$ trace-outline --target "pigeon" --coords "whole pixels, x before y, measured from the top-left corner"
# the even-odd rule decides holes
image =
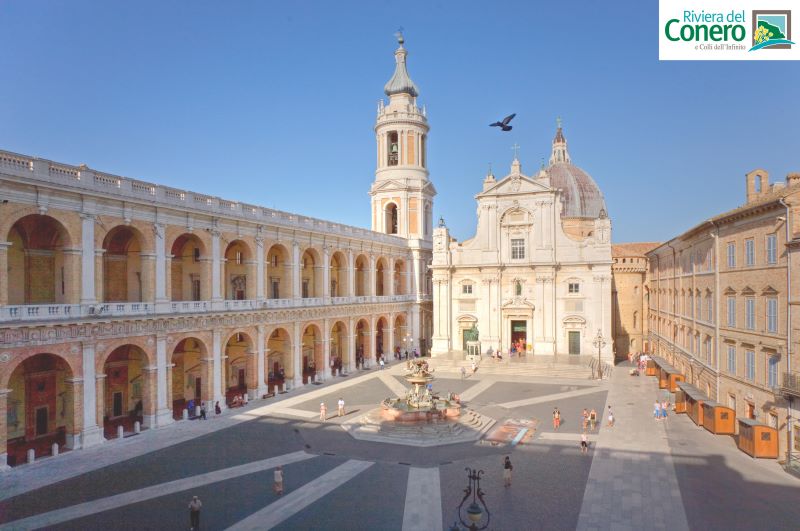
[[[508,131],[512,130],[512,126],[508,125],[511,120],[517,115],[515,113],[505,117],[502,121],[490,124],[490,126],[495,127],[500,127],[504,131]]]

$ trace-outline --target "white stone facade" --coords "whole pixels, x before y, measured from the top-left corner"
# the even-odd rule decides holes
[[[602,207],[598,218],[562,218],[564,194],[550,182],[552,165],[533,176],[523,175],[518,159],[513,161],[510,175],[497,181],[491,173],[485,180],[482,192],[476,195],[478,220],[475,237],[460,243],[452,239],[447,228],[443,225],[434,230],[433,273],[434,326],[432,351],[435,356],[452,350],[467,350],[464,332],[475,325],[480,333],[481,351],[496,350],[507,353],[512,342],[524,339],[528,355],[580,354],[597,355],[598,350],[593,342],[599,330],[605,340],[601,353],[603,361],[613,363],[613,347],[611,337],[611,224]],[[573,190],[573,201],[579,195]]]

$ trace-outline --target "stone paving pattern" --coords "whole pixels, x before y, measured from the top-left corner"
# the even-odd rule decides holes
[[[533,418],[539,421],[533,439],[519,446],[494,446],[484,441],[423,449],[353,440],[339,425],[394,393],[382,380],[389,375],[401,384],[402,368],[395,363],[381,374],[375,370],[280,395],[206,421],[182,422],[169,429],[147,431],[139,436],[23,466],[0,475],[0,529],[15,529],[14,520],[25,517],[40,518],[54,510],[74,511],[84,503],[104,509],[51,526],[47,529],[179,529],[188,527],[187,501],[196,493],[203,501],[202,528],[225,529],[246,522],[253,514],[270,514],[276,529],[437,529],[429,523],[441,518],[441,529],[450,529],[463,494],[467,466],[485,470],[482,485],[491,515],[490,530],[541,529],[796,529],[800,513],[800,481],[782,472],[774,461],[752,459],[737,450],[730,437],[714,436],[693,424],[685,415],[672,415],[667,422],[656,422],[651,415],[652,400],[661,395],[654,378],[630,377],[621,366],[607,382],[539,378],[534,374],[488,375],[469,405],[494,419]],[[164,483],[271,458],[280,459],[299,451],[310,458],[284,465],[286,492],[282,500],[272,490],[272,470],[260,470],[174,492],[163,487]],[[579,450],[580,412],[584,407],[605,410],[606,403],[613,406],[618,423],[593,435],[588,456]],[[437,379],[435,389],[463,393],[484,379],[480,371],[466,380],[456,377]],[[142,488],[165,490],[157,497],[108,509],[99,502],[115,494],[132,501]],[[502,458],[509,454],[515,466],[512,488],[502,486]],[[562,411],[564,423],[557,433],[552,430],[551,415],[554,405]],[[348,416],[335,418],[335,403],[340,395],[347,401]],[[320,423],[316,415],[321,400],[328,402],[329,420]],[[343,464],[365,463],[363,470],[341,476]],[[339,483],[326,487],[320,479],[336,470]],[[440,502],[434,501],[430,484],[438,477]]]

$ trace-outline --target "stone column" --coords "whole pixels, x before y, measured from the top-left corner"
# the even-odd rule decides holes
[[[95,363],[95,346],[91,343],[82,343],[83,379],[83,416],[81,440],[83,449],[105,442],[102,425],[102,394],[105,375],[97,375]],[[98,409],[101,413],[98,418]]]
[[[406,278],[405,283],[406,286],[404,294],[412,294],[416,293],[413,283],[412,266],[412,262],[407,256],[404,261],[405,269],[405,274]]]
[[[201,276],[201,300],[210,300],[213,290],[212,285],[214,284],[212,272],[212,260],[209,258],[200,258]]]
[[[330,332],[330,323],[329,319],[323,319],[323,342],[322,346],[323,350],[323,370],[322,372],[324,380],[331,378],[330,357],[330,345],[331,341]]]
[[[385,293],[390,296],[395,295],[395,280],[394,275],[395,257],[389,257],[388,262],[388,275],[389,277],[388,288]],[[386,280],[384,277],[384,285],[386,285]],[[386,277],[386,271],[384,276]]]
[[[347,296],[354,297],[356,292],[355,285],[355,272],[356,270],[354,261],[355,259],[352,249],[348,249],[348,268],[347,272],[348,276],[348,289]]]
[[[165,280],[165,299],[160,303],[165,305],[165,310],[169,309],[168,303],[171,302],[172,296],[172,271],[171,267],[172,255],[168,253],[165,257],[165,263],[164,268],[166,273]],[[182,279],[178,279],[179,283]],[[157,300],[157,305],[159,302]]]
[[[222,263],[222,259],[220,245],[220,231],[214,230],[210,233],[212,234],[211,257],[211,301],[220,301],[223,299],[223,295],[221,291]]]
[[[0,415],[0,471],[6,470],[10,468],[7,463],[7,398],[11,391],[11,389],[0,389],[0,411],[3,415]],[[4,268],[3,271],[7,271]]]
[[[368,274],[369,280],[369,284],[367,292],[368,295],[374,297],[376,294],[376,260],[374,255],[369,255],[369,269]]]
[[[168,269],[169,265],[165,248],[164,229],[163,225],[157,223],[153,225],[155,253],[155,303],[164,303],[169,301],[167,286],[167,278],[170,272]]]
[[[395,315],[390,313],[388,327],[385,331],[385,334],[388,334],[388,341],[384,341],[387,345],[387,349],[384,353],[386,361],[393,359],[394,353],[394,333]]]
[[[377,319],[375,315],[370,315],[370,338],[368,342],[369,348],[365,350],[364,356],[366,360],[369,356],[372,362],[377,362],[378,358],[377,357],[378,353],[377,352]]]
[[[258,272],[259,268],[256,260],[251,260],[243,262],[246,266],[246,283],[245,298],[249,300],[258,299],[258,287],[259,281]],[[260,279],[262,293],[263,295],[263,274]]]
[[[0,306],[7,305],[8,303],[8,277],[7,273],[8,269],[8,248],[12,245],[11,242],[4,241],[0,243],[0,272],[3,272],[0,275]],[[0,466],[2,466],[2,461],[0,461]]]
[[[141,274],[141,302],[154,302],[155,296],[154,273],[156,258],[155,253],[140,253],[141,267],[142,271]]]
[[[157,392],[158,380],[157,376],[158,370],[157,366],[153,365],[142,367],[142,371],[141,375],[142,381],[143,427],[153,429],[157,427],[156,417],[157,399],[158,401]]]
[[[302,387],[303,383],[302,364],[302,333],[300,321],[295,321],[293,324],[292,351],[292,381],[293,387]]]
[[[417,250],[412,251],[413,261],[412,260],[413,266],[414,282],[416,298],[419,300],[424,293],[424,286],[421,279],[421,253]]]
[[[81,287],[76,284],[75,280],[80,276],[82,277],[81,269],[82,253],[82,249],[63,249],[64,261],[64,278],[65,284],[64,303],[69,304],[76,304],[80,303],[82,298]]]
[[[155,403],[155,427],[161,427],[173,423],[172,411],[171,384],[171,365],[167,351],[167,339],[166,335],[156,335],[156,342],[155,389]]]
[[[225,357],[222,351],[222,331],[217,328],[212,331],[213,379],[212,394],[214,402],[219,402],[221,408],[225,409],[226,405],[225,400],[225,382],[223,382],[223,369],[222,365]]]
[[[257,357],[256,372],[257,370],[256,380],[257,386],[256,390],[257,398],[260,398],[268,392],[268,386],[266,380],[265,362],[266,350],[266,331],[264,325],[257,325],[257,347],[256,351]]]
[[[294,241],[292,243],[292,265],[291,263],[292,271],[292,298],[297,299],[301,298],[302,294],[301,285],[300,256],[300,247],[298,242]]]
[[[326,244],[323,248],[323,262],[322,266],[323,268],[322,272],[323,292],[322,290],[323,298],[323,304],[330,304],[330,248]]]
[[[348,372],[356,371],[356,358],[355,360],[356,352],[357,332],[355,328],[355,321],[351,316],[348,323],[348,338],[349,338],[347,347],[348,361],[347,368]]]
[[[104,259],[105,249],[100,248],[95,250],[94,284],[95,292],[95,302],[104,302]]]
[[[260,302],[265,299],[265,265],[264,242],[263,238],[258,237],[255,239],[256,247],[256,300]],[[264,379],[262,377],[259,381]]]
[[[81,231],[81,295],[80,299],[82,304],[92,304],[97,302],[96,277],[95,268],[97,265],[95,243],[95,216],[85,213],[80,215],[82,220]]]
[[[106,389],[105,384],[107,376],[104,372],[103,374],[96,374],[95,379],[95,417],[97,420],[103,442],[105,441],[104,432],[105,402],[105,394]]]
[[[69,390],[68,392],[72,399],[69,405],[70,408],[71,422],[68,422],[67,429],[65,447],[69,449],[80,449],[82,446],[81,441],[81,437],[83,422],[83,395],[84,391],[83,384],[83,378],[72,377],[65,379],[65,384]],[[3,465],[0,460],[0,467]]]

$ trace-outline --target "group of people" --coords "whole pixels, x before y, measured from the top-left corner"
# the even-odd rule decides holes
[[[510,356],[513,356],[514,354],[523,355],[525,354],[527,345],[525,339],[519,339],[516,341],[512,342],[509,350]]]
[[[340,417],[344,416],[346,414],[345,409],[345,402],[341,396],[337,402],[337,416]],[[327,406],[324,402],[320,402],[320,421],[327,421]]]
[[[229,407],[233,408],[237,407],[241,407],[249,403],[249,396],[245,393],[243,394],[237,394],[232,397]]]
[[[660,402],[657,399],[654,403],[653,415],[656,420],[666,420],[668,415],[668,410],[670,406],[670,402],[667,400]]]
[[[189,418],[198,418],[201,420],[207,420],[207,411],[206,402],[200,402],[199,414],[198,416],[196,411],[197,407],[196,403],[194,399],[190,399],[187,403],[186,408],[189,414]],[[216,415],[220,415],[222,411],[218,401],[216,401],[214,410]]]

